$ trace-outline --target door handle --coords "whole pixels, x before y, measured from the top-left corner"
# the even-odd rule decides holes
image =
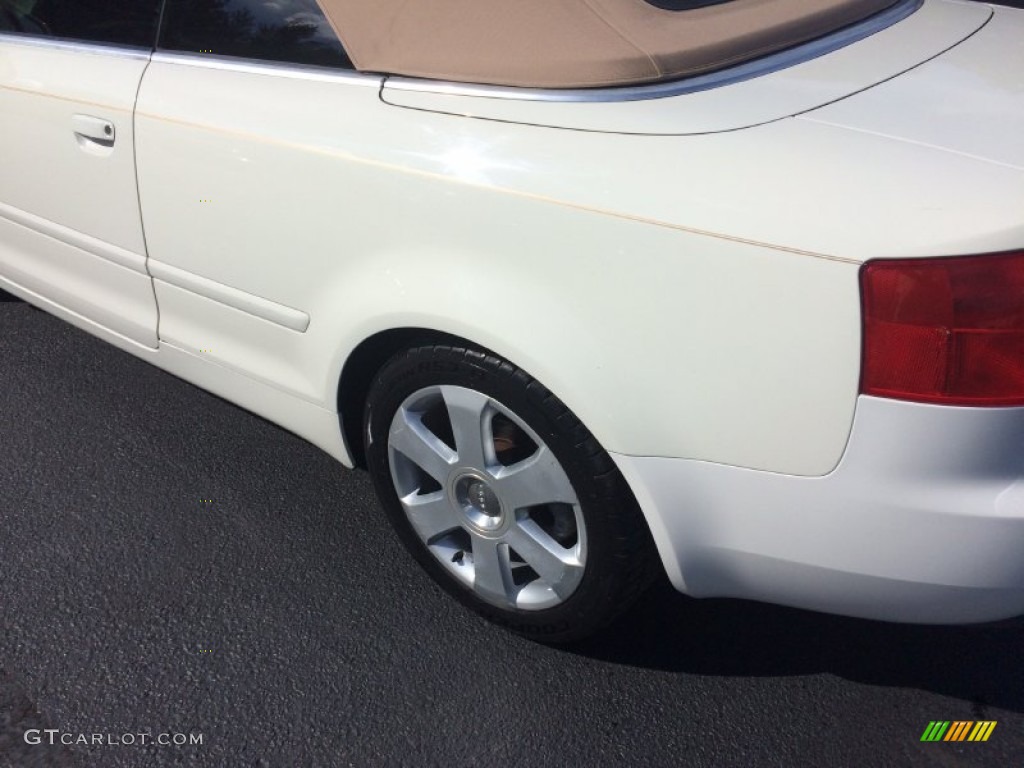
[[[84,149],[88,149],[92,146],[97,146],[106,149],[112,148],[115,140],[115,127],[111,121],[88,115],[77,114],[72,117],[72,128],[79,145]]]

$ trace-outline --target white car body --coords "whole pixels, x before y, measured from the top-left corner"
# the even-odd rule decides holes
[[[878,619],[945,622],[997,619],[1024,613],[1024,409],[934,406],[859,395],[861,343],[860,266],[867,260],[1011,251],[1024,246],[1024,12],[948,0],[901,4],[897,20],[850,44],[763,74],[660,98],[559,98],[364,74],[0,37],[0,287],[130,352],[286,427],[351,467],[361,424],[352,425],[354,366],[375,358],[373,345],[398,329],[428,329],[481,344],[527,370],[566,403],[614,458],[641,505],[670,580],[688,595],[743,597]],[[89,141],[90,118],[110,122],[116,137],[112,148]]]

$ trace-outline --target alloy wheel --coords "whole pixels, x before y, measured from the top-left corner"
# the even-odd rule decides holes
[[[551,450],[521,418],[495,399],[467,387],[442,385],[419,389],[407,397],[395,413],[388,433],[388,454],[392,482],[405,515],[422,542],[444,568],[486,602],[502,608],[541,610],[562,604],[578,588],[585,569],[587,550],[586,531],[579,501],[567,474]]]

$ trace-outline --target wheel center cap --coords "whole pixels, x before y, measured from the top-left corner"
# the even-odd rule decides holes
[[[455,501],[473,526],[484,531],[493,531],[501,527],[504,521],[503,511],[499,499],[488,483],[481,477],[474,475],[464,475],[457,480],[454,487]]]

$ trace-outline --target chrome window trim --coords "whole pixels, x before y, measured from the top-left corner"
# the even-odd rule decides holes
[[[266,61],[254,58],[239,58],[214,54],[182,53],[176,51],[160,50],[153,54],[154,63],[172,63],[186,67],[201,67],[208,70],[224,70],[228,72],[242,72],[252,75],[265,75],[323,82],[344,82],[353,85],[362,85],[380,89],[382,76],[363,73],[352,70],[334,70],[329,67],[318,67],[285,61]]]
[[[708,90],[752,79],[794,66],[833,52],[871,36],[905,19],[921,8],[925,0],[901,0],[893,6],[862,21],[821,38],[734,67],[675,81],[632,86],[568,89],[523,88],[460,83],[389,75],[383,84],[387,89],[487,98],[550,102],[622,102],[663,98]]]
[[[95,55],[114,56],[124,58],[145,60],[150,58],[152,52],[150,48],[127,46],[121,44],[74,40],[62,38],[58,39],[46,37],[24,35],[8,32],[0,32],[0,43],[5,43]]]
[[[0,42],[96,55],[103,55],[224,70],[319,81],[341,81],[351,84],[380,88],[383,75],[363,73],[357,71],[288,63],[209,55],[204,55],[164,51],[153,52],[146,48],[133,48],[109,44],[36,37],[0,32]]]
[[[381,87],[382,75],[363,73],[354,70],[338,69],[285,62],[278,62],[213,55],[207,55],[161,50],[152,55],[152,62],[157,63],[166,63],[205,68],[316,81],[339,82],[376,88]]]

